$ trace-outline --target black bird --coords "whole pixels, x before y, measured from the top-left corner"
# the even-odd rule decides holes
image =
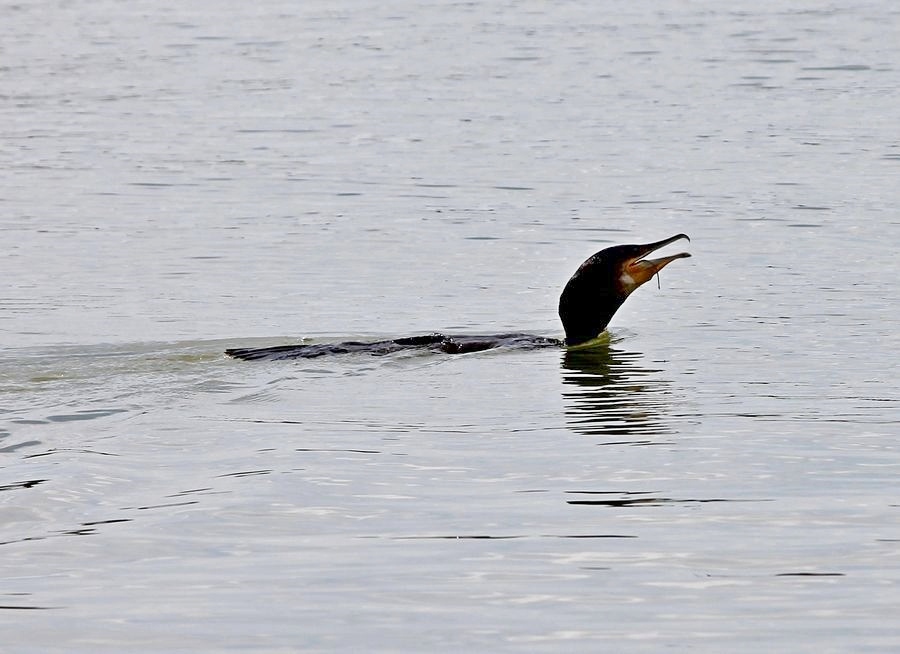
[[[678,234],[669,238],[647,244],[620,245],[607,248],[596,253],[582,263],[563,289],[559,303],[559,315],[565,330],[564,342],[552,338],[523,334],[506,334],[479,336],[448,336],[439,333],[372,342],[350,342],[315,344],[300,344],[255,348],[238,348],[225,350],[227,355],[243,360],[309,358],[333,354],[360,353],[383,355],[402,350],[423,349],[453,353],[475,352],[505,346],[510,347],[587,346],[605,330],[612,317],[629,295],[674,260],[692,256],[685,252],[654,259],[645,259],[646,256],[675,241],[682,239],[690,240],[686,234]]]

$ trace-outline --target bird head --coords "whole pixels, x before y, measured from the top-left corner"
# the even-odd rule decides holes
[[[674,260],[692,256],[685,252],[653,259],[645,258],[650,254],[675,241],[682,239],[690,240],[686,234],[678,234],[669,238],[646,244],[631,244],[609,247],[594,254],[581,265],[566,285],[560,298],[559,314],[566,332],[566,345],[576,345],[594,339],[605,330],[611,318],[628,296]]]

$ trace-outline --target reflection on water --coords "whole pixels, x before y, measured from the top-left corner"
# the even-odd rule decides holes
[[[563,392],[566,421],[569,427],[580,433],[593,436],[626,437],[600,443],[606,445],[618,444],[649,445],[662,443],[648,437],[674,432],[667,420],[669,409],[667,384],[656,375],[661,371],[640,366],[641,353],[627,351],[613,347],[609,341],[604,341],[589,349],[566,351],[562,360],[563,383],[574,388]]]

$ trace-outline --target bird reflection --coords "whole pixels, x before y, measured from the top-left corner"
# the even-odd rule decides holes
[[[674,432],[666,422],[669,409],[667,384],[657,377],[658,370],[640,366],[641,353],[622,350],[611,346],[610,342],[602,342],[589,349],[568,349],[562,359],[563,383],[573,388],[563,392],[566,420],[570,428],[585,435],[609,437],[605,444],[651,445],[660,443],[650,437]]]

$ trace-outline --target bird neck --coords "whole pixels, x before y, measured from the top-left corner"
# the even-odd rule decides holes
[[[560,299],[559,314],[564,327],[566,336],[565,341],[566,346],[574,346],[586,343],[598,337],[606,328],[612,318],[626,298],[613,294],[588,297],[586,293],[579,293],[577,288],[567,286]]]

